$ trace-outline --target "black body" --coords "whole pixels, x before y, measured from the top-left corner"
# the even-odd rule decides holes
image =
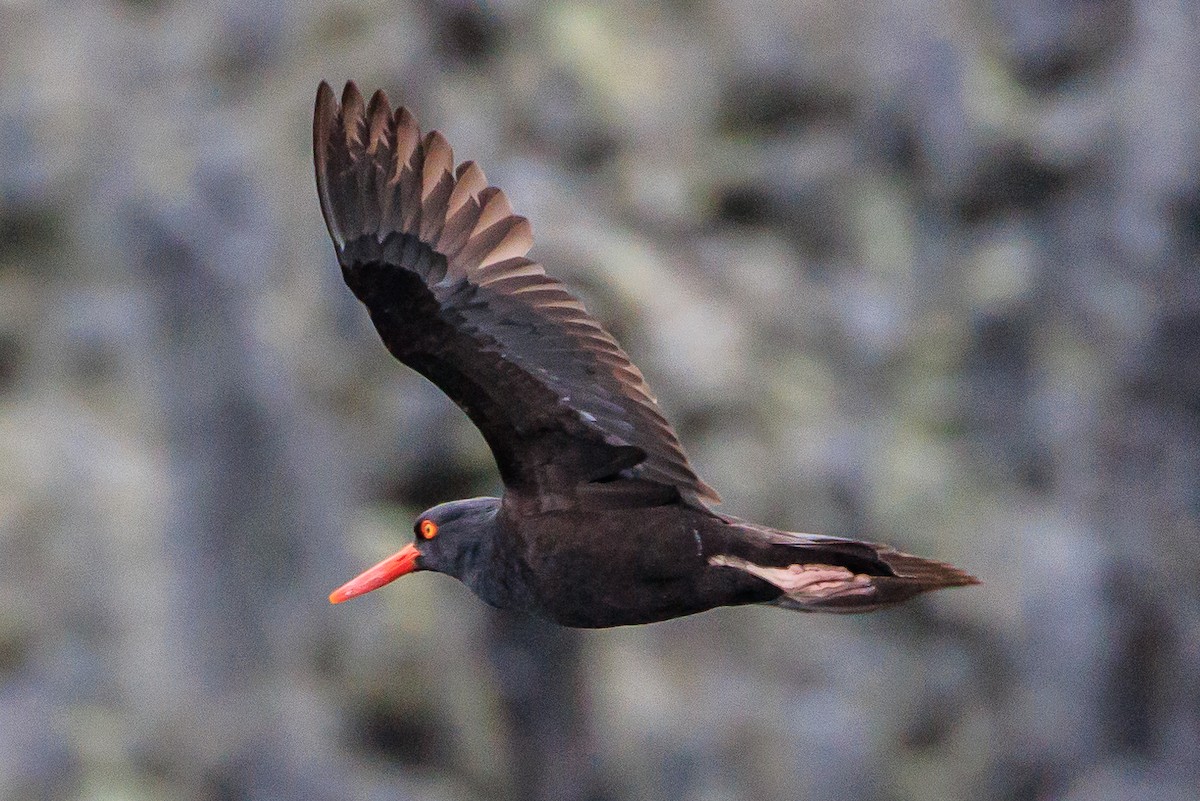
[[[443,504],[421,515],[437,536],[417,537],[415,567],[454,575],[494,606],[528,611],[570,626],[595,627],[653,622],[725,605],[768,602],[805,611],[864,611],[900,601],[927,590],[976,583],[972,577],[948,565],[907,555],[873,543],[777,531],[720,515],[706,505],[720,499],[693,471],[673,430],[662,416],[645,380],[617,343],[564,287],[524,256],[533,241],[528,221],[513,214],[501,190],[487,186],[482,172],[470,162],[455,167],[449,146],[436,131],[422,138],[406,109],[392,113],[381,92],[367,106],[353,84],[348,84],[339,106],[327,84],[320,85],[314,122],[314,149],[321,206],[348,286],[364,304],[390,353],[437,384],[478,425],[494,455],[506,489],[503,499],[476,499]]]

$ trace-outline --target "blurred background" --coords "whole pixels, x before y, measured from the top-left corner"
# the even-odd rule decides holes
[[[676,0],[664,3],[360,3],[0,1],[0,799],[420,799],[689,800],[1196,799],[1200,767],[1200,11],[1167,0]],[[964,567],[986,582],[862,618],[809,616],[772,609],[721,610],[648,627],[577,633],[490,610],[450,578],[422,573],[344,607],[326,603],[329,590],[410,540],[413,515],[436,502],[500,489],[484,441],[440,392],[389,358],[340,276],[318,209],[311,166],[311,109],[319,79],[383,88],[483,167],[535,226],[534,256],[576,289],[643,368],[701,475],[724,494],[724,512],[790,529],[878,540]]]

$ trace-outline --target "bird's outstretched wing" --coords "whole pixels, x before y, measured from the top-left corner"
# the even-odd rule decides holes
[[[314,155],[320,204],[347,284],[364,304],[390,353],[434,382],[467,413],[488,442],[508,490],[523,494],[571,498],[583,484],[630,481],[675,488],[684,499],[718,501],[716,493],[695,475],[672,428],[663,417],[643,377],[614,339],[559,282],[525,256],[533,241],[528,220],[514,214],[502,190],[487,185],[483,172],[470,161],[455,167],[451,147],[436,130],[422,137],[413,116],[402,107],[393,114],[384,93],[378,91],[366,105],[354,83],[347,84],[340,104],[324,81],[318,90],[314,122]]]

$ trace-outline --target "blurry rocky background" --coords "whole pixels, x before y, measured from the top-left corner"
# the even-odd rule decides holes
[[[414,799],[939,801],[943,799],[1194,800],[1200,764],[1200,11],[1168,0],[810,0],[444,4],[6,0],[0,3],[0,799]],[[337,271],[315,197],[310,148],[311,105],[319,79],[383,88],[481,165],[536,227],[535,256],[579,291],[645,370],[702,475],[723,492],[726,512],[793,529],[882,540],[968,568],[986,582],[868,617],[817,617],[766,609],[723,610],[643,628],[578,633],[491,611],[448,577],[417,575],[345,607],[326,603],[328,590],[409,540],[413,515],[434,502],[499,489],[483,439],[436,390],[389,358]]]

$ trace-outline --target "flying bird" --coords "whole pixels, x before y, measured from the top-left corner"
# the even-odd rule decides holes
[[[330,594],[336,604],[416,571],[430,570],[456,577],[492,607],[521,610],[573,627],[604,627],[660,621],[727,605],[766,604],[803,611],[864,612],[903,601],[925,591],[979,583],[954,567],[875,544],[836,537],[782,531],[730,517],[711,509],[719,495],[697,476],[637,366],[567,288],[526,256],[532,244],[531,226],[472,161],[455,165],[451,146],[436,130],[422,136],[414,117],[403,106],[393,113],[382,91],[365,101],[353,82],[346,85],[340,104],[328,83],[321,82],[314,114],[314,160],[320,205],[346,284],[366,308],[384,344],[395,357],[433,382],[469,416],[489,445],[503,482],[503,496],[445,502],[422,513],[414,524],[414,541]]]

